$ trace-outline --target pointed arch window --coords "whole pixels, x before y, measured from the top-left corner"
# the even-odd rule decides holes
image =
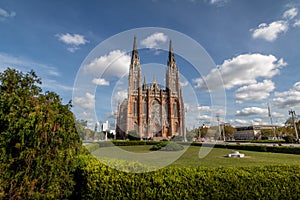
[[[178,117],[178,107],[177,102],[174,102],[173,105],[173,109],[174,117]]]
[[[134,100],[133,105],[133,115],[136,116],[137,116],[138,110],[137,105],[138,107],[137,102],[138,101]]]
[[[147,102],[145,99],[143,102],[143,116],[147,116],[148,115],[148,111]]]

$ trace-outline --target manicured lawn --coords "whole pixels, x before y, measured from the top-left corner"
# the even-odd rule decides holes
[[[233,151],[229,149],[214,148],[203,158],[199,158],[199,151],[211,150],[209,149],[204,149],[207,147],[202,147],[190,146],[183,154],[182,156],[178,156],[178,159],[175,161],[171,159],[168,161],[170,165],[168,166],[176,167],[199,166],[215,167],[226,166],[263,166],[270,165],[287,164],[300,165],[300,155],[287,154],[275,153],[261,152],[247,151],[240,150],[239,152],[245,154],[245,158],[228,158],[223,156]],[[154,166],[159,166],[161,160],[167,160],[173,156],[174,156],[174,152],[151,152],[149,149],[153,146],[149,145],[144,145],[140,146],[127,146],[117,147],[121,151],[112,150],[112,147],[107,147],[96,150],[92,155],[103,157],[107,157],[120,159],[131,160],[137,161],[147,165]],[[122,151],[130,154],[122,157]]]

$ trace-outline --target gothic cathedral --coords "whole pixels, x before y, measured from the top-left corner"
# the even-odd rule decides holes
[[[173,136],[184,136],[185,132],[185,113],[179,72],[176,63],[172,46],[172,42],[170,40],[168,62],[167,61],[168,68],[166,74],[166,78],[165,89],[155,82],[155,78],[151,84],[146,84],[145,79],[142,82],[142,74],[138,52],[136,44],[136,39],[134,36],[134,42],[129,71],[128,84],[128,98],[123,101],[118,107],[116,133],[120,136],[124,136],[130,132],[135,130],[140,139],[145,138],[170,138]]]

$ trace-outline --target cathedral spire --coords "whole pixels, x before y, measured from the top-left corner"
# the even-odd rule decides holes
[[[137,46],[136,41],[136,36],[134,36],[134,40],[132,54],[131,61],[131,65],[133,68],[133,65],[137,65],[141,64],[139,62],[139,58]]]
[[[134,40],[133,49],[135,51],[137,51],[136,38],[136,36],[134,36]]]
[[[173,40],[170,40],[169,47],[169,53],[168,62],[168,66],[174,66],[174,63],[176,66],[176,63],[173,50],[172,41]]]
[[[144,76],[143,89],[146,90],[147,88],[146,77]]]

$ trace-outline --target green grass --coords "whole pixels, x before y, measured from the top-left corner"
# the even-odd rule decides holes
[[[199,158],[199,150],[210,150],[208,149],[204,149],[205,147],[190,146],[175,162],[170,162],[169,166],[174,167],[204,166],[211,167],[232,166],[230,167],[253,166],[261,166],[272,165],[285,164],[300,165],[300,155],[286,154],[277,153],[261,152],[248,151],[240,150],[239,152],[245,154],[245,158],[228,158],[223,156],[233,151],[229,149],[214,148],[203,158]],[[131,156],[137,158],[135,161],[138,161],[144,164],[154,166],[159,165],[160,160],[164,159],[168,159],[169,155],[172,155],[172,152],[162,152],[158,154],[153,154],[149,149],[153,146],[149,145],[143,145],[139,146],[127,146],[117,147],[130,153],[135,153]],[[96,156],[112,157],[110,158],[125,159],[120,155],[123,152],[118,152],[114,154],[110,149],[112,147],[105,147],[107,153],[103,153],[104,148],[99,149],[92,153]],[[145,161],[145,156],[149,157],[148,161]],[[142,157],[140,159],[137,157]]]

